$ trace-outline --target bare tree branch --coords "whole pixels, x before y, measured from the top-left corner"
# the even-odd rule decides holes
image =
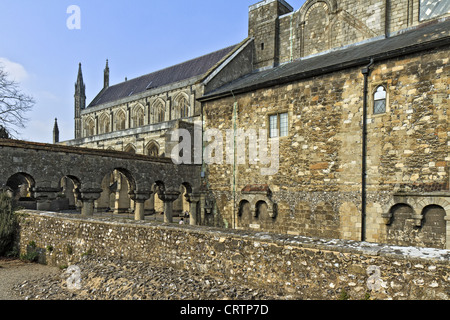
[[[25,116],[26,113],[31,110],[35,103],[33,98],[21,92],[18,85],[15,81],[9,80],[7,72],[0,66],[0,130],[3,134],[1,136],[9,136],[13,137],[18,133],[18,129],[25,127],[25,123],[29,120]]]

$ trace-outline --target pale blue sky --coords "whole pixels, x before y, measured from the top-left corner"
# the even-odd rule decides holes
[[[83,74],[87,92],[87,104],[91,101],[103,86],[103,70],[107,59],[109,59],[111,85],[145,74],[206,54],[240,42],[248,35],[248,7],[259,0],[183,0],[168,1],[142,0],[121,1],[79,0],[1,0],[0,5],[0,63],[7,67],[9,72],[20,84],[22,91],[33,96],[36,101],[33,111],[27,114],[29,121],[26,129],[20,130],[21,134],[20,139],[47,143],[52,142],[52,131],[55,117],[58,118],[61,140],[73,140],[73,96],[78,67],[78,62],[82,63]],[[71,5],[77,5],[81,11],[81,30],[69,30],[66,23],[70,16],[66,9]],[[287,1],[297,10],[303,5],[303,0]]]

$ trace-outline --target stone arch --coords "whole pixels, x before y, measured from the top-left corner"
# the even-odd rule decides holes
[[[62,177],[60,182],[62,199],[60,199],[62,205],[67,206],[67,209],[81,209],[81,199],[80,201],[81,195],[80,191],[81,189],[81,182],[79,178],[75,176],[71,175],[67,175]]]
[[[104,112],[100,115],[99,120],[99,134],[103,134],[111,132],[110,131],[110,116],[105,112]]]
[[[116,111],[114,119],[115,119],[114,124],[115,122],[115,131],[121,131],[126,129],[126,121],[127,117],[126,116],[126,112],[122,109],[120,109]]]
[[[330,17],[330,5],[325,1],[311,1],[305,10],[304,15],[303,35],[302,40],[303,52],[303,56],[307,56],[325,51],[330,48],[330,29],[329,27],[331,18]]]
[[[163,214],[164,210],[164,204],[163,199],[166,188],[165,182],[161,180],[157,180],[153,183],[152,188],[153,193],[152,197],[154,202],[154,211],[157,213]]]
[[[260,218],[263,216],[268,214],[267,211],[268,211],[267,208],[268,208],[267,203],[263,200],[259,200],[261,201],[257,201],[255,205],[255,214],[254,214],[256,218]]]
[[[240,225],[246,225],[251,223],[252,215],[251,205],[249,201],[248,201],[244,199],[239,202],[238,211],[238,220]]]
[[[131,199],[130,195],[132,195],[136,189],[136,181],[130,171],[124,168],[115,168],[103,175],[102,180],[102,192],[99,199],[96,203],[96,207],[99,209],[112,209],[116,214],[132,212],[134,208],[134,203]]]
[[[413,232],[414,225],[413,221],[414,211],[413,207],[405,202],[399,203],[394,204],[389,210],[390,218],[386,227],[386,238],[388,243],[394,245],[412,245],[416,236]]]
[[[152,140],[146,145],[145,150],[145,154],[150,156],[157,157],[159,156],[160,151],[160,147],[158,143],[154,140]]]
[[[163,99],[159,98],[157,99],[156,99],[151,108],[151,123],[153,124],[163,122],[166,120],[166,111],[165,102]]]
[[[35,180],[30,174],[22,172],[14,174],[7,179],[6,186],[9,191],[10,191],[12,198],[16,204],[29,209],[35,209],[36,204],[33,193],[33,189],[36,185]]]
[[[124,148],[124,152],[132,154],[136,154],[136,147],[132,144],[131,143],[129,144]]]
[[[450,217],[450,201],[445,199],[446,198],[438,197],[422,197],[418,199],[417,204],[418,212],[422,212],[425,207],[427,206],[434,205],[441,206],[445,212],[447,217]]]
[[[84,122],[84,135],[85,137],[89,137],[95,135],[95,121],[93,117],[91,116],[89,116]]]
[[[185,182],[186,183],[181,183],[178,190],[179,190],[180,194],[177,200],[174,201],[173,207],[173,211],[174,215],[183,216],[185,212],[189,212],[189,204],[187,200],[188,199],[190,194],[192,194],[192,188],[190,184]]]
[[[446,213],[443,207],[435,204],[431,204],[424,207],[422,212],[422,216],[421,225],[418,235],[420,241],[424,246],[442,249],[446,249],[447,236],[446,225],[447,225],[446,218]]]
[[[338,10],[338,5],[337,0],[307,0],[302,6],[299,10],[300,14],[300,21],[304,22],[306,20],[309,10],[318,3],[322,2],[326,4],[326,5],[329,9],[330,13],[334,13]]]
[[[182,92],[181,92],[175,97],[174,102],[174,119],[185,118],[190,116],[190,109],[191,109],[189,101],[189,97],[186,93]]]
[[[139,103],[132,108],[132,114],[131,119],[132,127],[134,128],[144,126],[145,113],[145,109],[143,105]]]

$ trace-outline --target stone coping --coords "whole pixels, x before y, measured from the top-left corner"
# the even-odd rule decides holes
[[[361,242],[349,240],[329,239],[314,238],[302,236],[278,234],[243,230],[227,229],[221,229],[210,227],[172,224],[153,221],[137,221],[118,216],[119,217],[82,217],[77,214],[66,214],[29,210],[20,210],[17,214],[22,214],[45,218],[53,218],[66,220],[70,220],[76,222],[98,223],[117,226],[130,226],[163,229],[169,231],[204,234],[219,239],[228,237],[237,238],[241,238],[247,240],[253,240],[255,246],[265,243],[272,243],[286,247],[293,247],[316,250],[376,256],[405,260],[425,261],[450,265],[450,250],[446,250],[433,248],[427,248],[396,246],[375,243]]]

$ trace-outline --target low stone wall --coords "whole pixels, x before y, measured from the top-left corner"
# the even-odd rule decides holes
[[[353,299],[450,299],[450,251],[446,250],[386,246],[348,241],[315,239],[296,236],[255,233],[239,230],[218,229],[112,218],[82,218],[77,215],[65,215],[25,210],[21,212],[19,243],[22,252],[29,250],[32,243],[41,254],[41,260],[50,265],[59,266],[76,264],[84,254],[91,254],[106,257],[149,262],[159,266],[172,267],[190,272],[200,272],[226,280],[230,280],[272,290],[295,299],[339,299],[346,297]]]

